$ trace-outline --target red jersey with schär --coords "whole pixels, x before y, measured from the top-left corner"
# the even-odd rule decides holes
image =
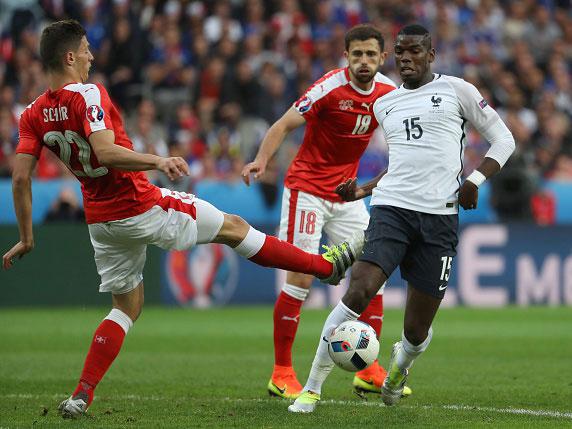
[[[140,214],[150,209],[161,197],[160,189],[151,184],[143,172],[123,171],[101,165],[98,160],[89,142],[90,133],[107,129],[115,133],[115,143],[133,151],[133,146],[124,130],[120,114],[112,103],[106,90],[101,85],[74,83],[54,91],[48,90],[26,108],[20,119],[19,130],[19,142],[16,152],[33,155],[38,159],[44,145],[58,156],[81,183],[87,224],[123,219]]]
[[[380,73],[375,74],[373,87],[368,91],[363,91],[351,82],[348,68],[332,70],[317,81],[292,105],[307,121],[303,142],[286,175],[285,184],[288,188],[299,190],[335,202],[340,202],[341,198],[334,192],[336,186],[347,179],[356,177],[359,161],[378,125],[372,110],[374,101],[397,87],[391,80]]]

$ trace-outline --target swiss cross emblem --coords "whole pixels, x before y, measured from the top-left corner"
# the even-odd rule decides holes
[[[94,340],[95,340],[96,343],[101,344],[106,344],[107,337],[99,336],[101,335],[96,335]]]
[[[351,100],[340,100],[339,102],[339,106],[340,110],[348,110],[353,108],[353,100],[349,99]]]

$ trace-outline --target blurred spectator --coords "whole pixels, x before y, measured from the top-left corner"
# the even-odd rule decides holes
[[[529,222],[533,220],[531,208],[531,199],[535,189],[534,182],[528,173],[523,159],[517,155],[513,155],[498,174],[491,179],[491,192],[490,203],[497,213],[499,221],[504,222],[514,221]]]
[[[232,132],[226,127],[222,127],[209,134],[208,138],[209,156],[213,162],[208,174],[212,178],[216,178],[224,180],[238,180],[243,164],[240,154],[240,148],[238,142],[238,135]]]
[[[154,103],[147,99],[140,101],[136,117],[128,123],[128,133],[132,140],[135,151],[142,153],[149,153],[158,155],[163,157],[168,156],[169,152],[165,138],[165,133],[163,128],[159,126],[156,120],[156,112]]]
[[[161,31],[162,34],[153,40],[153,44],[150,56],[150,64],[147,70],[148,76],[153,86],[164,87],[177,87],[179,90],[190,85],[194,76],[194,70],[190,67],[191,61],[191,53],[182,43],[180,30],[176,26],[172,25],[164,28],[161,20],[157,18],[157,31]]]
[[[228,37],[234,42],[238,41],[243,37],[242,29],[238,21],[234,20],[231,15],[232,10],[230,2],[227,0],[216,0],[213,10],[213,14],[207,18],[204,23],[204,32],[205,36],[210,43],[216,43],[224,36]]]
[[[556,218],[556,199],[553,193],[545,190],[543,190],[536,193],[532,196],[531,203],[532,214],[535,222],[539,225],[543,225],[543,226],[555,224]]]
[[[169,127],[169,136],[171,156],[180,156],[184,158],[190,163],[195,160],[200,160],[206,152],[206,147],[201,138],[199,131],[200,127],[199,120],[189,105],[185,103],[181,103],[177,108],[174,120]]]
[[[140,58],[140,49],[133,36],[131,25],[128,19],[122,18],[114,22],[112,38],[103,41],[102,52],[106,58],[104,63],[105,67],[105,72],[109,77],[109,91],[111,96],[120,106],[124,108],[128,107],[129,88],[135,83],[139,82]]]
[[[530,47],[533,55],[538,64],[545,64],[551,52],[555,40],[561,36],[562,32],[558,26],[551,18],[551,14],[546,4],[540,1],[535,8],[532,20],[527,23],[524,32],[524,39]]]
[[[241,107],[243,114],[251,116],[261,116],[263,110],[262,103],[264,96],[260,83],[254,74],[253,70],[249,61],[245,60],[241,60],[234,69],[229,69],[224,77],[221,99],[221,103],[232,102],[236,103]]]
[[[263,0],[247,0],[245,6],[245,17],[243,27],[244,36],[247,37],[252,34],[258,34],[262,36],[265,36],[267,32],[267,26],[264,14],[265,12]]]
[[[95,57],[97,62],[99,51],[102,46],[104,41],[107,36],[106,27],[106,23],[102,15],[103,10],[99,8],[99,4],[97,0],[88,0],[81,3],[83,7],[81,14],[81,18],[80,22],[83,26],[87,34],[86,35],[90,45],[90,49]]]
[[[85,222],[85,216],[84,211],[80,205],[77,197],[73,189],[66,186],[61,192],[57,199],[53,204],[43,221],[47,223],[62,222]]]
[[[265,119],[267,123],[271,124],[278,120],[289,107],[292,103],[288,98],[286,91],[286,81],[282,73],[274,72],[264,81],[263,100],[264,107],[260,116]]]
[[[15,131],[15,119],[10,109],[6,106],[0,106],[0,177],[10,177],[11,175],[12,161],[16,146],[18,137]]]

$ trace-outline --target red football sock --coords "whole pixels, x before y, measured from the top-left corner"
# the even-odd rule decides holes
[[[120,350],[125,336],[125,332],[119,324],[109,319],[104,319],[96,330],[88,353],[86,358],[78,387],[74,394],[81,390],[85,390],[85,384],[88,384],[92,391],[103,377],[118,354]]]
[[[363,311],[358,320],[368,324],[373,327],[376,332],[378,338],[380,338],[381,331],[383,322],[383,295],[376,295],[370,302],[367,308]]]
[[[332,272],[333,267],[331,263],[325,260],[322,256],[306,252],[285,241],[279,239],[273,236],[266,235],[265,241],[261,249],[253,256],[248,259],[261,266],[280,268],[284,270],[314,275],[320,277],[328,277]]]
[[[274,343],[275,365],[290,367],[292,366],[292,347],[298,327],[299,322],[300,310],[304,301],[295,298],[282,291],[279,296],[275,304],[274,311]]]

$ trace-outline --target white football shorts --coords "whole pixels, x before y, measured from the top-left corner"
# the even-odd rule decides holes
[[[320,244],[323,232],[327,235],[329,244],[337,244],[349,238],[354,232],[367,229],[369,222],[369,215],[363,199],[350,202],[334,202],[300,191],[285,187],[282,202],[279,238],[288,242],[310,253],[320,254]],[[383,294],[385,283],[380,288],[377,294]]]
[[[323,232],[327,235],[329,243],[338,243],[350,237],[356,230],[366,230],[369,222],[369,214],[363,200],[348,202],[332,202],[304,192],[285,188],[283,194],[279,238],[288,242],[310,253],[318,254]]]
[[[119,220],[88,225],[91,240],[95,253],[95,260],[98,272],[101,278],[100,292],[110,292],[114,294],[124,294],[136,288],[143,281],[143,270],[146,258],[146,248],[149,243],[168,250],[185,250],[197,244],[209,243],[216,237],[224,222],[224,214],[211,204],[190,194],[161,188],[162,198],[151,209],[137,216]]]

